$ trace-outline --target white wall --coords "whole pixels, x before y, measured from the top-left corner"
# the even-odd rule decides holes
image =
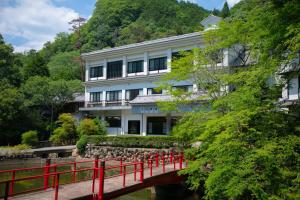
[[[297,77],[295,77],[289,80],[288,94],[288,98],[291,100],[294,100],[299,99],[299,78]]]

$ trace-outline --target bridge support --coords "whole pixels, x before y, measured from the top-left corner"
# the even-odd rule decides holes
[[[99,171],[99,189],[98,196],[98,200],[103,200],[104,186],[104,179],[105,173],[104,175],[105,167],[105,161],[101,161]]]
[[[46,190],[49,186],[49,177],[50,167],[51,159],[47,158],[49,159],[46,159],[46,163],[44,169],[44,190]]]

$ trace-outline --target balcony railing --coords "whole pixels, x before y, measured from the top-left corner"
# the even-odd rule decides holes
[[[85,103],[85,107],[104,107],[119,106],[128,106],[129,104],[129,102],[127,101],[122,100],[124,101],[102,101],[98,102],[86,101]]]

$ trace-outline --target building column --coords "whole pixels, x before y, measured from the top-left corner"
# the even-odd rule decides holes
[[[123,60],[122,71],[122,77],[127,77],[127,57],[125,56],[123,56]]]
[[[102,94],[103,94],[102,99],[102,106],[105,107],[106,103],[106,91],[103,91]]]
[[[89,73],[90,68],[88,63],[86,63],[85,68],[85,80],[86,82],[89,81],[89,75],[90,71]]]
[[[142,131],[141,129],[141,134],[142,136],[146,136],[147,134],[147,116],[144,114],[142,114],[142,120],[141,127]]]
[[[227,48],[225,49],[223,49],[223,64],[222,62],[223,66],[229,66],[229,49]]]
[[[126,119],[125,118],[125,114],[123,110],[121,110],[121,135],[125,135],[125,123]]]
[[[148,75],[148,70],[149,72],[148,67],[149,63],[148,56],[148,52],[144,52],[144,74],[147,75]]]
[[[170,72],[171,70],[172,55],[172,51],[173,50],[169,49],[167,51],[167,71]]]
[[[122,105],[125,105],[126,93],[126,89],[125,91],[123,88],[121,97]]]
[[[193,92],[198,92],[198,88],[197,84],[193,84]]]
[[[107,61],[105,58],[103,68],[103,78],[106,79],[107,79]]]
[[[146,95],[148,95],[147,92],[147,88],[143,88],[143,93],[144,97]]]
[[[169,112],[166,117],[166,129],[167,135],[169,135],[171,131],[171,116]]]

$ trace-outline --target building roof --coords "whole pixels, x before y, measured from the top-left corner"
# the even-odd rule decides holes
[[[173,99],[171,95],[156,94],[154,95],[140,95],[136,97],[136,98],[131,101],[130,100],[130,104],[152,104],[156,103],[160,101],[172,101],[172,99]]]
[[[218,23],[223,20],[221,19],[223,18],[213,15],[214,14],[210,14],[210,15],[201,21],[200,23],[204,26],[205,30],[212,28],[216,28]]]

